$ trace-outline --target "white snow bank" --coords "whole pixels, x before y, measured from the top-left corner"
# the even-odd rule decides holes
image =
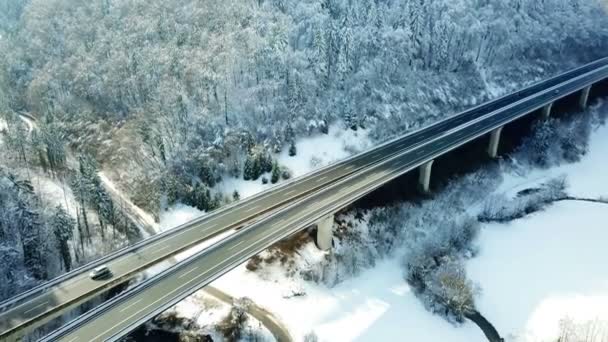
[[[487,225],[482,231],[479,242],[481,249],[480,255],[468,262],[469,277],[481,285],[483,293],[477,301],[478,308],[496,327],[501,334],[517,336],[523,341],[556,341],[559,331],[559,321],[567,317],[580,323],[597,319],[608,321],[608,271],[605,266],[608,259],[608,232],[605,223],[608,219],[608,205],[577,202],[562,202],[530,217],[504,225],[496,224]]]

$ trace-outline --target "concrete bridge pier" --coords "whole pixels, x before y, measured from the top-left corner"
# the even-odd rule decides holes
[[[496,158],[498,154],[498,150],[500,139],[501,134],[503,127],[500,127],[492,131],[488,148],[488,153],[491,158]]]
[[[317,233],[316,240],[318,248],[325,251],[332,249],[332,229],[334,221],[334,215],[328,215],[320,220],[316,225],[317,227]]]
[[[427,194],[431,193],[430,192],[430,182],[432,167],[434,160],[432,160],[424,164],[419,167],[419,189],[422,193]]]
[[[547,120],[550,118],[553,105],[553,103],[549,103],[551,104],[547,104],[544,108],[543,106],[542,113],[542,119]]]
[[[580,109],[584,109],[587,107],[588,101],[589,96],[591,88],[591,85],[582,90],[581,95],[579,101],[579,105]]]

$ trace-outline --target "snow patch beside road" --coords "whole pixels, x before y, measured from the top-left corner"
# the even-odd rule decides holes
[[[280,154],[274,156],[278,161],[279,165],[286,167],[292,172],[292,177],[298,177],[335,162],[339,161],[370,148],[374,145],[369,135],[369,130],[360,129],[356,131],[344,129],[342,124],[338,123],[329,127],[328,134],[320,134],[300,139],[296,143],[297,154],[293,157],[289,156],[288,147],[284,148]],[[236,178],[226,175],[221,182],[213,190],[230,196],[236,190],[240,193],[241,200],[273,187],[274,183],[262,184],[262,178],[271,179],[271,174],[262,174],[258,180],[252,181],[246,181],[241,178]]]
[[[160,231],[163,232],[169,230],[191,221],[204,215],[205,215],[205,211],[201,211],[196,208],[187,205],[181,204],[176,204],[167,210],[162,212],[160,218],[160,225],[159,223]]]
[[[301,139],[296,142],[297,155],[291,158],[288,153],[288,149],[284,149],[278,157],[279,163],[289,168],[293,173],[294,178],[300,176],[319,168],[344,159],[352,155],[370,148],[374,145],[368,134],[368,130],[360,129],[354,131],[350,129],[345,130],[342,124],[338,123],[329,127],[328,134],[322,134]]]

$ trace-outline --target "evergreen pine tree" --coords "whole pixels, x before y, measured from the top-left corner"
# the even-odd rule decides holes
[[[276,184],[279,180],[281,175],[280,173],[280,169],[278,163],[275,161],[272,165],[271,183],[274,184]]]
[[[243,177],[245,181],[254,179],[254,165],[252,157],[248,155],[245,161],[243,171]]]
[[[295,141],[292,140],[290,144],[289,152],[289,156],[292,157],[296,156],[297,152],[296,148]]]
[[[73,238],[73,228],[75,225],[74,219],[70,217],[68,213],[59,206],[55,209],[54,214],[51,218],[50,225],[56,239],[58,249],[60,253],[66,271],[70,271],[72,265],[72,261],[68,241]]]

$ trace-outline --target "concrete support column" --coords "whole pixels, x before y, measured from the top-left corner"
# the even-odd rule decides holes
[[[334,221],[334,215],[328,215],[320,220],[317,224],[317,245],[319,249],[326,251],[332,249],[332,229]]]
[[[488,153],[491,158],[496,158],[498,154],[498,150],[500,139],[501,134],[503,127],[500,127],[492,131],[488,148]]]
[[[549,103],[551,104],[547,104],[544,108],[543,106],[542,113],[542,117],[545,121],[546,120],[550,118],[552,109],[553,103]]]
[[[430,192],[430,182],[432,167],[434,160],[432,160],[428,162],[419,167],[419,188],[422,193],[427,194]]]
[[[579,105],[580,109],[585,109],[587,106],[589,96],[591,88],[591,86],[588,86],[582,90],[581,95],[579,101]]]

